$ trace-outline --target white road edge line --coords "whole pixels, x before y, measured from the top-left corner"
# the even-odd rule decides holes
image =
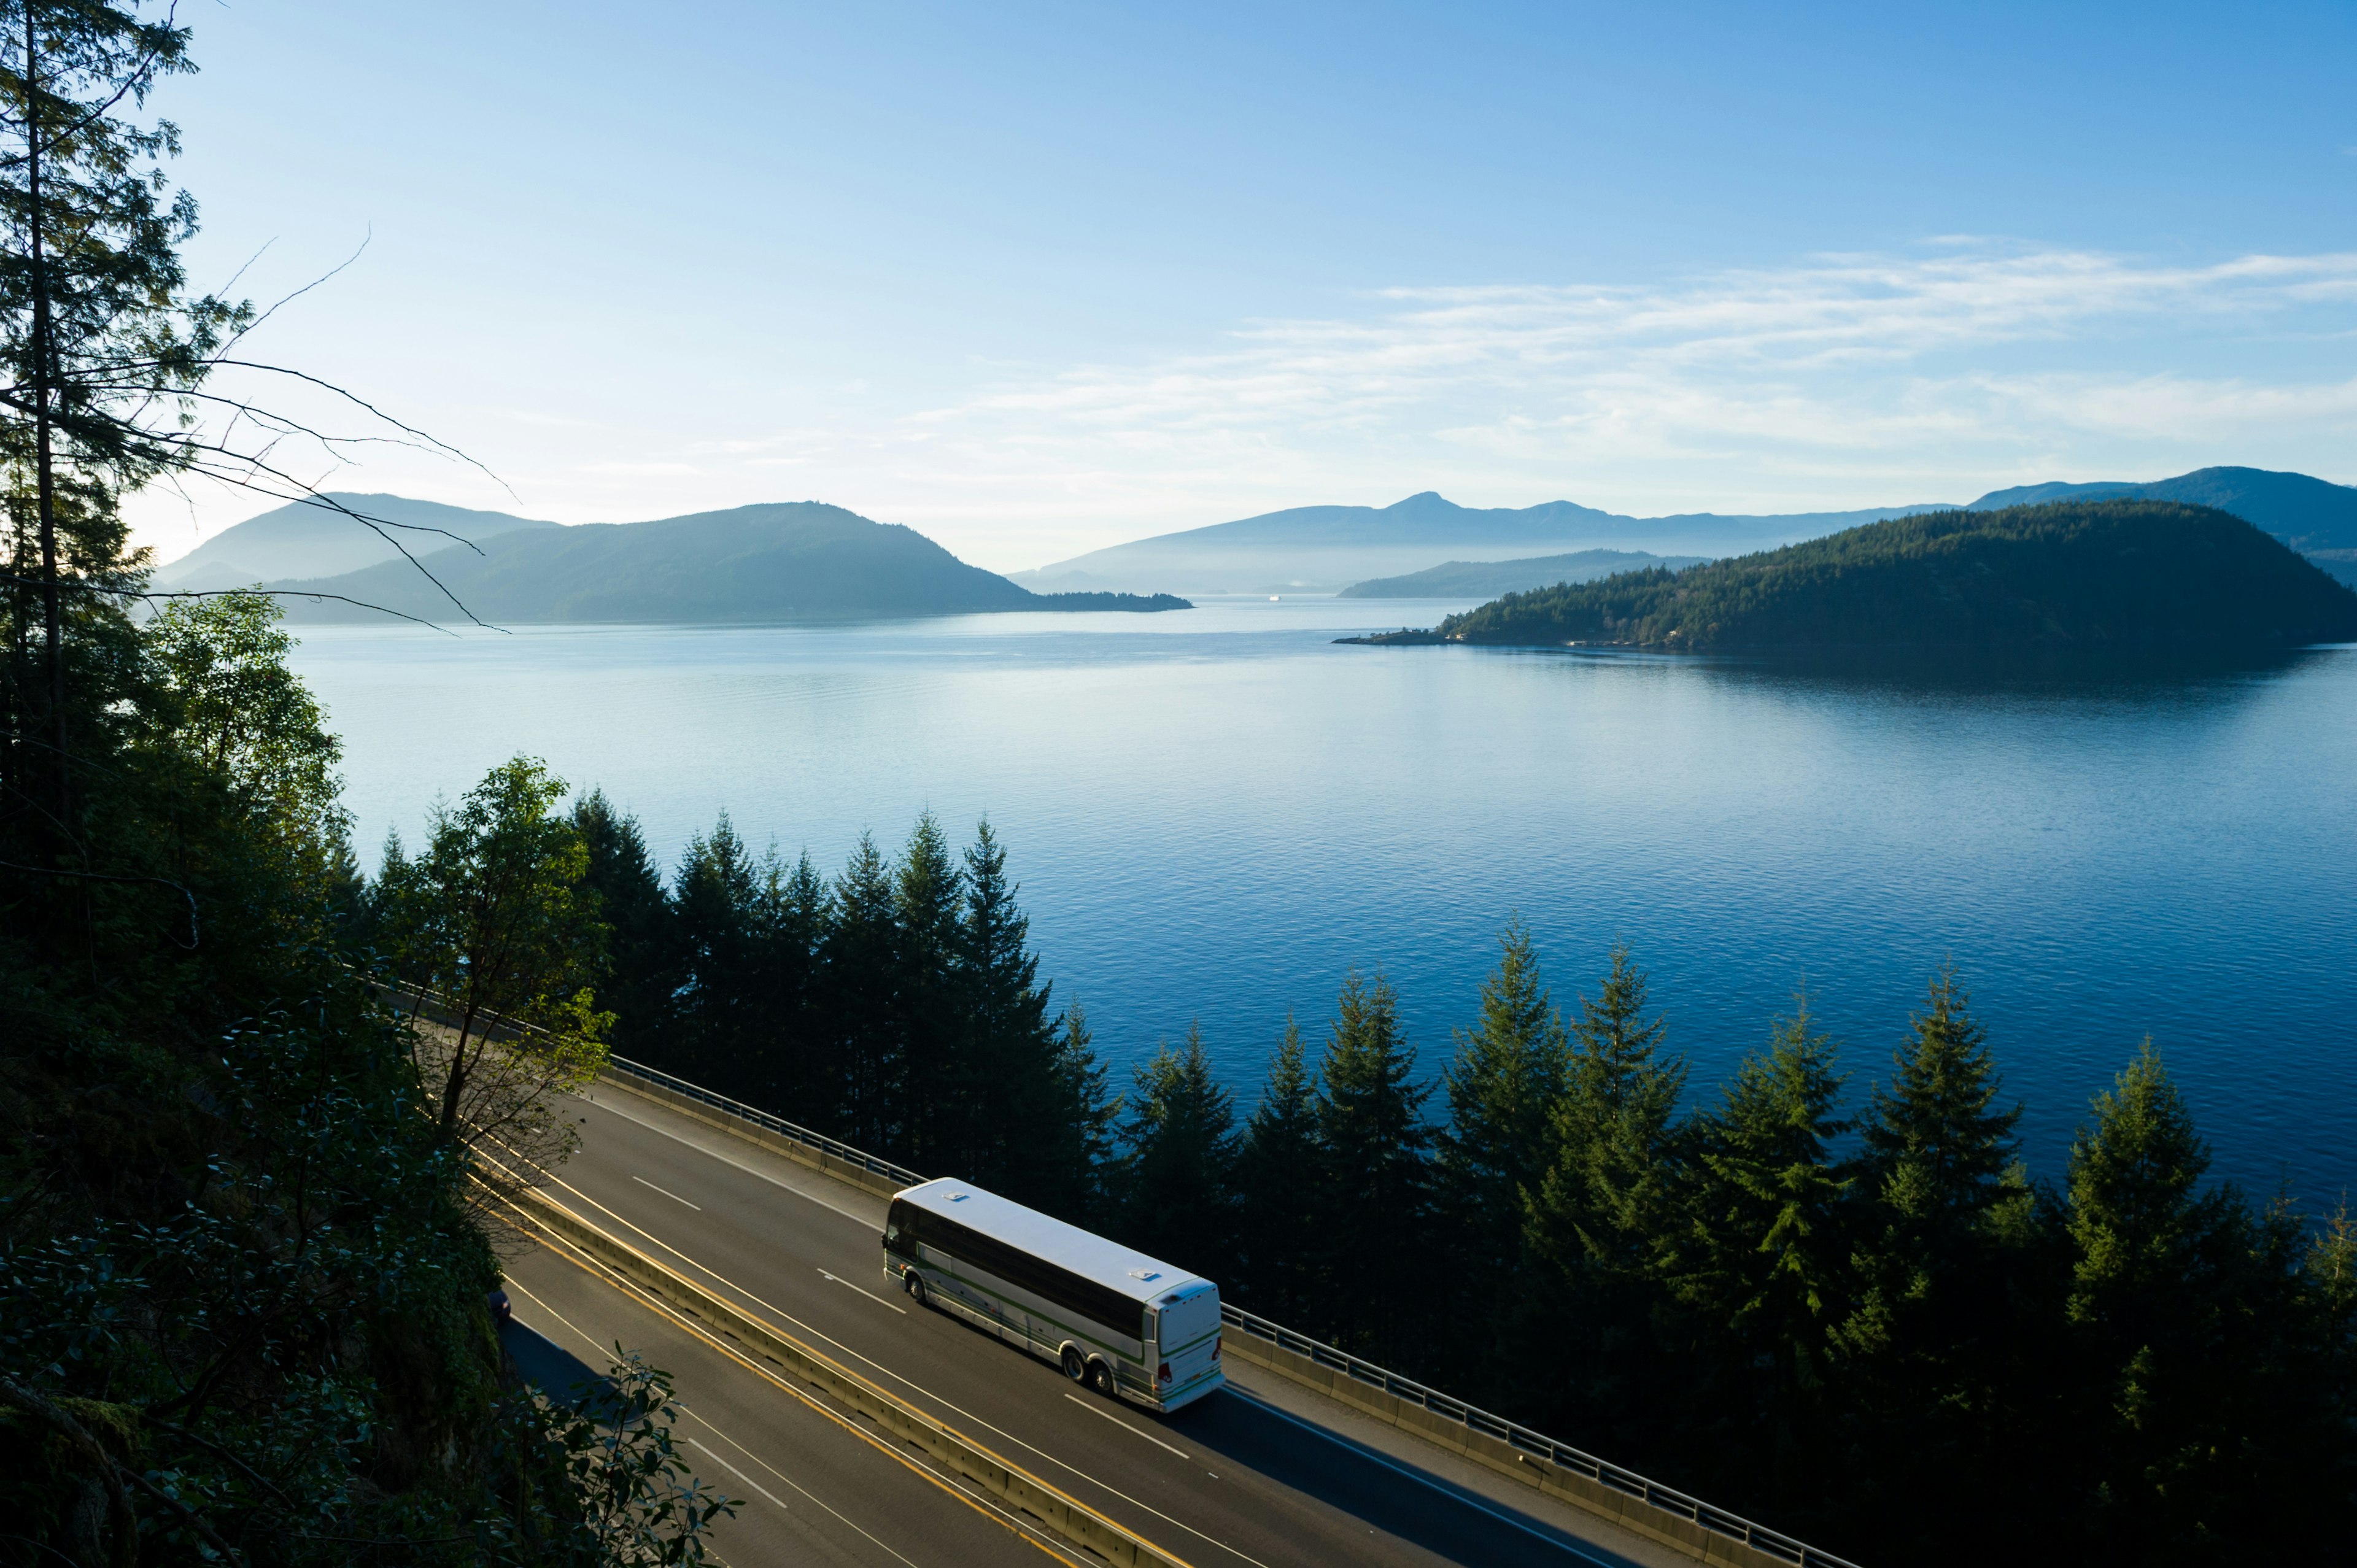
[[[655,1191],[698,1212],[703,1212],[701,1206],[696,1205],[640,1176],[632,1176],[632,1180]]]
[[[1620,1568],[1618,1564],[1478,1501],[1461,1490],[1389,1460],[1365,1445],[1297,1418],[1230,1383],[1228,1391],[1241,1396],[1266,1412],[1345,1448],[1370,1461],[1409,1478],[1466,1506],[1601,1568]]]
[[[907,1311],[899,1305],[820,1267],[815,1271],[824,1278],[858,1293],[899,1314],[907,1316]]]
[[[1169,1444],[1134,1425],[1097,1404],[1067,1392],[1064,1397],[1068,1400],[1184,1460],[1191,1457]]]
[[[780,1511],[791,1515],[791,1508],[717,1452],[698,1439],[690,1437],[686,1439],[688,1444],[704,1452],[731,1475]]]

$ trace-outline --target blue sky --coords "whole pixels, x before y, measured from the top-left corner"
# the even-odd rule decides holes
[[[160,94],[188,147],[174,171],[205,207],[194,281],[216,285],[261,251],[238,286],[266,301],[367,249],[264,329],[259,352],[347,384],[475,455],[504,481],[392,448],[306,478],[574,521],[630,519],[758,500],[822,499],[923,529],[974,561],[1011,570],[1124,539],[1296,503],[1388,500],[1427,488],[1476,505],[1569,499],[1630,511],[1781,510],[1966,498],[2028,478],[2147,478],[2230,461],[2357,477],[2357,12],[2340,6],[1322,6],[356,5],[247,0],[186,7],[202,71]],[[248,497],[143,498],[141,533],[168,557],[259,507]]]

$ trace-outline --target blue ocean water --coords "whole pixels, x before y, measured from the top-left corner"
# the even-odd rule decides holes
[[[1865,670],[1590,652],[1335,646],[1337,635],[1435,619],[1455,603],[1225,599],[1169,615],[1004,615],[826,628],[541,627],[452,638],[413,628],[307,628],[296,660],[346,742],[347,794],[365,852],[519,750],[633,811],[667,863],[725,808],[746,838],[836,866],[863,831],[893,848],[928,809],[961,841],[985,814],[1008,844],[1047,974],[1086,1005],[1104,1052],[1126,1066],[1199,1019],[1222,1072],[1248,1107],[1288,1010],[1318,1038],[1341,977],[1354,964],[1389,975],[1428,1073],[1447,1058],[1511,912],[1528,919],[1562,1002],[1590,988],[1616,939],[1630,944],[1707,1094],[1803,988],[1845,1049],[1857,1099],[1881,1075],[1932,970],[1953,961],[1989,1026],[2037,1173],[2057,1176],[2088,1101],[2150,1034],[2177,1074],[2226,1176],[2326,1205],[2357,1182],[2349,1125],[2357,1077],[2357,648],[2317,650],[2252,668],[2128,677],[2097,671]]]

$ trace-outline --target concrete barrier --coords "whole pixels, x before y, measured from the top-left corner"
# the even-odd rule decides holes
[[[795,1340],[536,1192],[522,1190],[505,1199],[523,1230],[562,1241],[677,1312],[695,1319],[750,1359],[763,1361],[835,1404],[869,1419],[882,1433],[918,1450],[1058,1536],[1124,1568],[1189,1568],[1186,1563],[816,1351]]]

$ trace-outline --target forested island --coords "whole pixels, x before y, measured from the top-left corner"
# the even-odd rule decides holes
[[[1429,628],[1342,640],[1372,643],[1603,644],[1674,649],[2273,647],[2357,639],[2357,594],[2255,526],[2209,507],[2142,499],[1930,513],[1880,521],[1781,549],[1673,571],[1656,568],[1504,596]]]

